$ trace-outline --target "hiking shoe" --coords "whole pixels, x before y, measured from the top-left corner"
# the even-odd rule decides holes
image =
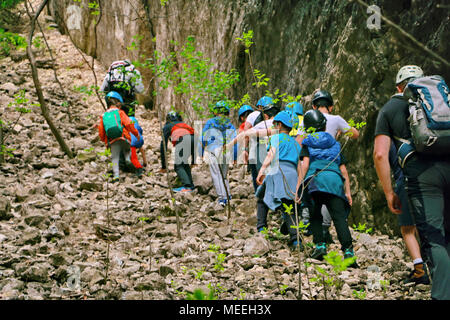
[[[139,168],[135,171],[137,172],[135,173],[137,177],[141,177],[144,171],[144,170],[143,168]]]
[[[290,249],[293,251],[297,251],[299,246],[301,252],[302,251],[304,250],[303,246],[301,242],[299,244],[296,239],[295,241],[293,241],[290,245]]]
[[[289,231],[287,225],[285,221],[283,221],[280,227],[280,233],[284,235],[288,235],[289,233]]]
[[[119,177],[114,177],[111,182],[111,183],[115,183],[119,182]]]
[[[218,202],[221,206],[225,207],[227,204],[227,200],[225,199],[219,199]]]
[[[124,171],[129,172],[135,172],[137,169],[136,168],[131,161],[125,161],[125,167]]]
[[[403,284],[413,283],[418,284],[430,284],[430,280],[427,272],[425,264],[421,263],[419,263],[414,265],[414,270],[412,270],[410,274],[407,278],[403,280]]]
[[[355,257],[355,255],[353,249],[349,248],[344,251],[344,260],[347,259]],[[347,267],[350,268],[359,268],[359,266],[356,262],[356,258],[355,261]]]
[[[333,239],[329,231],[329,227],[327,226],[323,226],[323,235],[326,243],[329,244],[330,244],[334,243]]]
[[[183,187],[180,192],[193,192],[194,190],[194,189],[186,187]]]
[[[316,244],[316,246],[313,252],[310,257],[310,258],[318,260],[323,260],[323,256],[327,254],[326,245],[325,243],[318,243],[320,244]]]
[[[172,191],[176,193],[179,192],[180,192],[184,189],[186,188],[182,187],[179,187],[177,188],[173,188]]]

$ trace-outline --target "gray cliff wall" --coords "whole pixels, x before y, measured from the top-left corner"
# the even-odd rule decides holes
[[[374,127],[378,111],[395,91],[394,78],[399,68],[405,64],[419,64],[427,74],[440,74],[450,80],[450,70],[430,56],[393,28],[382,22],[380,30],[369,30],[366,23],[369,15],[364,7],[352,1],[340,0],[295,1],[291,0],[198,0],[169,0],[165,7],[161,6],[160,0],[117,0],[101,1],[102,17],[97,27],[97,40],[94,36],[94,22],[98,17],[88,13],[87,0],[83,0],[81,29],[70,31],[77,46],[90,55],[94,55],[107,67],[113,60],[125,58],[136,59],[142,54],[150,56],[154,49],[166,53],[173,49],[171,39],[183,44],[187,36],[192,35],[196,37],[199,47],[220,70],[227,71],[234,67],[241,75],[241,82],[231,91],[232,98],[239,98],[248,91],[254,104],[261,95],[252,85],[252,72],[242,44],[235,40],[245,31],[253,30],[255,43],[251,50],[254,67],[267,74],[270,79],[268,90],[278,89],[291,95],[304,95],[303,103],[306,109],[310,108],[310,95],[317,88],[327,89],[332,93],[335,101],[334,113],[342,115],[346,119],[367,122],[358,141],[350,141],[346,147],[345,154],[349,161],[348,168],[351,179],[354,203],[350,223],[366,223],[388,233],[399,233],[395,217],[386,208],[386,203],[374,170],[372,156]],[[446,1],[412,0],[391,1],[381,0],[368,3],[379,5],[382,13],[410,33],[425,45],[450,61],[448,40],[450,33],[449,8],[437,6]],[[70,0],[51,0],[50,12],[62,27],[61,19],[69,20],[68,7],[77,4]],[[181,109],[187,104],[179,98],[166,93],[157,96],[153,102],[165,108],[174,105]],[[141,48],[130,53],[126,48],[137,34],[144,36]],[[150,93],[155,86],[150,72],[144,71],[144,80]]]

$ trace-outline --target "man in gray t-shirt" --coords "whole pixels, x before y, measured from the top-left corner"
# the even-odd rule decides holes
[[[331,94],[323,89],[315,93],[312,101],[313,105],[313,109],[317,109],[324,115],[327,120],[325,131],[331,135],[336,139],[342,134],[349,132],[349,137],[356,140],[359,136],[359,131],[355,128],[351,127],[341,116],[331,114],[333,107],[333,100]],[[324,231],[327,241],[328,242],[332,242],[331,236],[329,233],[329,229],[332,219],[325,205],[322,207],[323,225]],[[303,130],[299,129],[296,140],[301,144],[301,142],[306,136]],[[304,215],[302,219],[309,219],[309,215],[308,217]],[[303,127],[303,123],[300,126],[301,129]]]

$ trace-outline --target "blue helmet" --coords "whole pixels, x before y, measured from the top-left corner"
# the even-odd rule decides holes
[[[292,128],[294,125],[294,121],[291,113],[287,111],[281,111],[274,117],[273,121],[275,122],[279,122],[283,123],[286,127]],[[298,122],[298,117],[297,119],[297,124]]]
[[[303,105],[298,102],[291,102],[287,104],[285,108],[287,112],[288,110],[288,109],[292,111],[292,113],[298,116],[301,115],[303,115]]]
[[[257,106],[261,106],[263,110],[264,111],[268,110],[274,106],[275,105],[273,100],[272,98],[268,96],[263,96],[265,97],[260,98],[258,102],[257,101]]]
[[[109,98],[114,98],[118,100],[122,103],[123,103],[123,99],[121,95],[117,92],[113,91],[109,91],[105,97],[106,102],[108,102]]]
[[[238,113],[238,117],[239,117],[246,112],[249,111],[253,112],[254,111],[253,108],[249,105],[242,105],[239,110]]]
[[[214,108],[212,109],[215,111],[221,113],[227,113],[231,110],[230,109],[228,102],[221,100],[216,103]]]

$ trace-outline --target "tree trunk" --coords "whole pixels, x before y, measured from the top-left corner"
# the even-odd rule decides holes
[[[27,51],[28,58],[30,62],[33,80],[36,91],[38,98],[42,114],[47,123],[60,146],[62,150],[66,153],[69,158],[73,158],[73,154],[69,147],[68,147],[58,129],[54,124],[50,116],[43,94],[36,65],[35,59],[34,55],[32,51],[32,41],[33,35],[35,28],[36,21],[43,9],[47,4],[49,0],[44,0],[39,7],[31,21],[31,28],[27,42],[28,42]]]

